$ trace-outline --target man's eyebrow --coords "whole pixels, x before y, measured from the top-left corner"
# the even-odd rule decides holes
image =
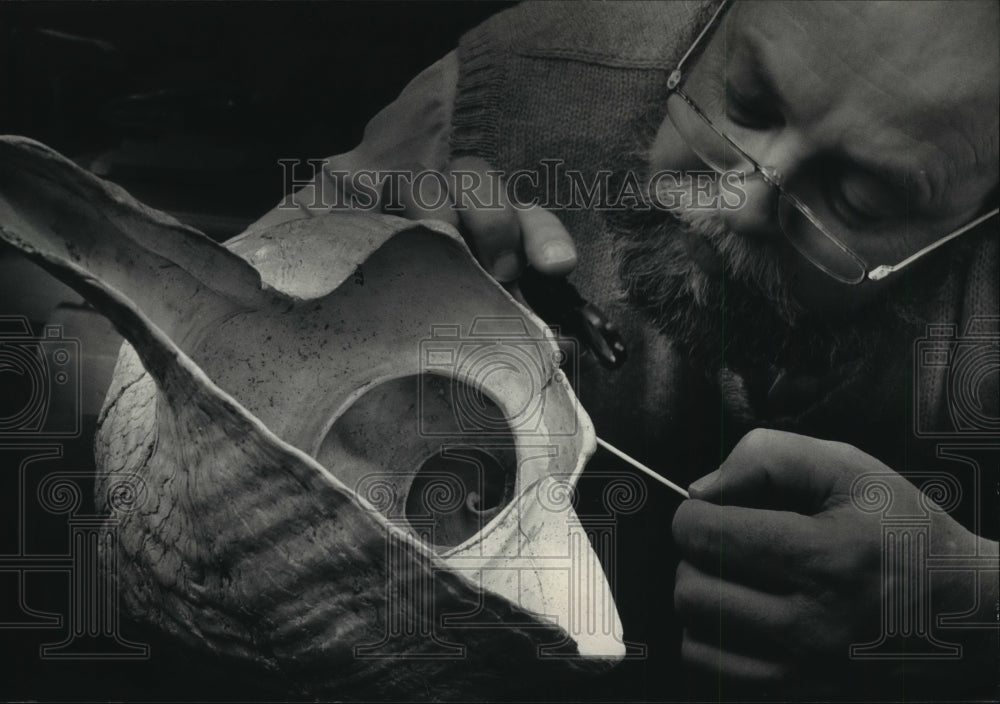
[[[926,170],[917,166],[893,165],[880,162],[874,162],[859,153],[851,153],[851,162],[860,172],[877,180],[893,192],[894,196],[908,201],[915,205],[923,205],[928,201],[933,189]]]
[[[751,38],[745,35],[739,35],[733,43],[732,58],[737,59],[733,64],[737,69],[730,75],[728,60],[726,67],[726,78],[727,84],[731,76],[738,78],[751,80],[755,83],[757,89],[775,102],[777,108],[784,108],[785,104],[782,93],[774,82],[772,76],[765,70],[765,66],[761,57],[760,48]]]
[[[916,165],[899,164],[895,165],[872,161],[869,154],[859,149],[851,151],[849,162],[845,165],[884,184],[897,198],[924,203],[928,201],[933,190],[933,186],[926,170]],[[756,89],[775,102],[777,108],[784,110],[787,106],[782,92],[767,69],[761,47],[750,35],[740,33],[733,42],[730,56],[739,60],[732,63],[738,69],[731,74],[726,70],[727,84],[731,76],[739,79],[748,79],[756,83]]]

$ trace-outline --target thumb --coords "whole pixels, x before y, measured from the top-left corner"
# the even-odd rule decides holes
[[[833,496],[849,490],[850,483],[857,474],[868,471],[888,471],[887,467],[874,458],[849,445],[781,431],[758,429],[745,435],[718,469],[693,483],[689,488],[692,498],[724,505],[736,505],[754,508],[793,511],[811,515],[821,510]]]

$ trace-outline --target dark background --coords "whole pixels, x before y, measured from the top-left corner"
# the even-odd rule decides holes
[[[278,158],[320,158],[352,149],[360,140],[365,122],[395,97],[417,72],[453,49],[462,33],[511,3],[403,2],[140,2],[4,3],[0,3],[0,132],[31,136],[89,167],[97,161],[102,172],[151,205],[185,215],[216,237],[233,234],[279,201],[285,188]]]

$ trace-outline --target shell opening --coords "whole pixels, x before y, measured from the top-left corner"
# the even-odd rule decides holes
[[[486,392],[456,378],[427,373],[390,379],[365,391],[335,420],[320,445],[315,457],[383,514],[440,551],[458,546],[480,531],[514,499],[517,486],[518,457],[514,434],[498,405]]]

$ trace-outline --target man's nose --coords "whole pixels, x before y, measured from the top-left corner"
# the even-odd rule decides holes
[[[727,229],[741,235],[760,237],[772,236],[778,234],[777,207],[778,191],[764,181],[759,173],[747,174],[742,188],[746,196],[739,207],[732,209],[723,209],[720,214]]]
[[[747,173],[742,187],[746,196],[740,207],[721,211],[721,216],[727,227],[738,234],[763,237],[779,237],[781,232],[777,214],[780,192],[758,171]],[[781,183],[791,174],[797,171],[802,156],[791,137],[779,137],[769,139],[745,140],[744,149],[767,171],[770,178]]]

